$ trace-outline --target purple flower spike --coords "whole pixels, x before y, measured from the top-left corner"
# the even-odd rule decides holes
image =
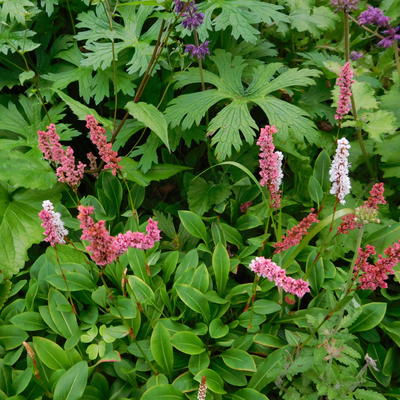
[[[198,11],[197,5],[196,5],[195,1],[185,2],[178,0],[174,0],[174,8],[176,13],[178,14],[182,13],[183,21],[182,19],[182,24],[186,29],[193,30],[197,29],[204,21],[204,14]]]
[[[387,35],[380,41],[379,40],[378,45],[379,47],[388,48],[392,46],[395,40],[400,40],[400,34],[398,34],[399,30],[400,30],[400,26],[399,26],[395,28],[392,27],[382,32]]]
[[[363,57],[363,53],[358,51],[352,51],[350,54],[350,59],[353,61],[355,61]]]
[[[203,59],[206,57],[205,56],[209,54],[209,50],[208,45],[209,45],[209,41],[205,41],[205,42],[201,44],[198,46],[191,44],[185,45],[185,52],[190,54],[193,57],[195,57],[199,59]]]
[[[358,20],[361,25],[365,25],[369,24],[378,26],[382,27],[386,27],[389,26],[390,18],[384,15],[383,11],[381,9],[370,6],[368,6],[368,9],[363,12],[359,15]]]
[[[337,12],[339,11],[350,12],[357,9],[358,7],[359,0],[331,0],[331,4],[335,9],[336,13]]]

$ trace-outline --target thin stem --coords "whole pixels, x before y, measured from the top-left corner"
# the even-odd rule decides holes
[[[344,296],[349,293],[351,289],[354,279],[353,281],[354,270],[355,264],[358,257],[358,249],[360,248],[364,231],[364,226],[362,226],[359,231],[358,233],[355,251],[354,254],[351,265],[350,266],[346,285],[344,293]]]
[[[202,58],[200,57],[198,57],[199,70],[200,74],[201,84],[202,91],[205,91],[205,85],[203,67],[202,62]],[[194,31],[194,38],[195,44],[198,48],[199,46],[199,39],[197,31]]]
[[[349,15],[346,11],[343,14],[344,38],[344,49],[346,63],[350,61],[350,44]],[[356,126],[356,133],[357,139],[359,143],[360,148],[365,160],[369,171],[371,176],[375,179],[375,172],[372,167],[370,162],[370,158],[363,139],[361,129],[359,126]],[[354,96],[355,95],[351,94],[351,101],[353,117],[355,121],[358,121],[358,116]]]
[[[68,13],[71,23],[73,34],[76,35],[76,31],[74,22],[73,17],[70,6],[70,1],[68,0],[66,0],[67,5],[67,9]]]
[[[399,81],[400,84],[400,63],[399,48],[397,44],[397,43],[396,39],[393,44],[393,47],[395,58],[396,67]]]

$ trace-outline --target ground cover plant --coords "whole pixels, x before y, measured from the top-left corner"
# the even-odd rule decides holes
[[[399,41],[400,1],[369,2],[354,0],[206,0],[200,1],[160,0],[0,0],[0,399],[19,400],[137,399],[260,400],[391,400],[400,398],[399,352],[400,342],[400,225],[399,218],[400,160],[400,68]]]

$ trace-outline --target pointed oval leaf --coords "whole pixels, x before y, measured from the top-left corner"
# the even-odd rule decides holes
[[[80,400],[85,390],[87,384],[88,372],[88,366],[86,362],[80,361],[64,373],[59,379],[56,384],[54,391],[54,400]]]
[[[200,216],[190,211],[182,210],[178,212],[178,214],[180,219],[184,227],[188,232],[188,233],[197,238],[202,239],[206,244],[207,240],[207,234],[205,225]]]
[[[150,343],[150,348],[154,358],[157,363],[167,374],[167,375],[171,375],[173,370],[173,349],[171,343],[170,336],[167,330],[162,323],[158,322],[154,328],[151,336]]]
[[[225,364],[229,367],[236,370],[254,372],[256,371],[256,367],[255,363],[253,359],[246,351],[238,349],[232,348],[222,353],[222,358]]]
[[[171,337],[171,342],[174,347],[180,351],[186,354],[195,355],[199,354],[205,351],[205,347],[204,344],[198,336],[191,332],[185,331],[181,331],[183,332],[178,332]]]
[[[65,369],[69,368],[70,364],[66,353],[59,345],[52,341],[46,338],[38,337],[33,337],[33,345],[36,353],[39,359],[49,368],[55,370],[61,369]]]
[[[218,243],[215,248],[212,258],[212,264],[215,276],[218,292],[221,296],[224,293],[228,279],[229,275],[230,267],[230,261],[228,253],[225,247],[222,243]]]

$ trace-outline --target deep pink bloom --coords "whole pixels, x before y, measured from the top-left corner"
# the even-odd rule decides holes
[[[313,223],[319,222],[318,218],[313,209],[311,209],[311,213],[304,218],[295,226],[288,231],[285,237],[283,237],[281,241],[274,244],[273,246],[276,248],[275,253],[279,253],[292,247],[298,244],[307,233],[308,230]]]
[[[38,131],[38,137],[39,147],[43,154],[45,159],[54,163],[58,166],[56,172],[59,181],[67,184],[74,188],[78,186],[83,177],[85,165],[81,161],[76,165],[73,149],[68,146],[65,151],[60,144],[60,137],[56,132],[56,128],[54,124],[50,124],[47,128],[47,131]]]
[[[154,246],[155,242],[160,240],[160,233],[156,221],[149,219],[146,229],[146,233],[128,231],[123,234],[119,234],[115,237],[111,236],[105,226],[105,221],[101,220],[95,223],[91,216],[94,212],[94,208],[90,206],[78,206],[79,213],[78,217],[82,231],[81,239],[89,241],[89,245],[87,248],[93,261],[99,265],[105,265],[109,264],[122,254],[127,251],[130,247],[142,249],[148,249]]]
[[[54,207],[51,201],[45,200],[42,204],[43,209],[38,214],[42,222],[41,226],[45,229],[44,235],[46,236],[44,240],[50,243],[51,246],[54,246],[59,243],[61,244],[65,244],[64,237],[68,234],[68,230],[64,226],[60,213],[54,211]]]
[[[251,207],[253,203],[252,201],[248,201],[243,203],[240,205],[240,211],[243,213],[245,213],[249,207]]]
[[[338,233],[345,234],[349,233],[349,231],[357,229],[361,227],[362,225],[361,223],[357,222],[357,219],[355,214],[348,214],[342,218],[342,221],[338,228]]]
[[[336,82],[340,89],[338,104],[335,116],[335,119],[342,120],[345,115],[351,110],[351,96],[352,94],[351,87],[354,82],[353,77],[353,72],[350,63],[346,62],[342,69],[340,74]]]
[[[106,133],[105,129],[99,125],[97,121],[93,115],[86,115],[86,126],[90,131],[90,138],[92,142],[96,145],[99,152],[101,158],[105,164],[104,169],[112,169],[113,175],[116,175],[118,169],[122,169],[119,163],[122,159],[118,155],[118,153],[112,149],[112,144],[107,142]]]
[[[287,292],[295,295],[299,297],[303,296],[310,291],[309,287],[309,283],[301,279],[296,280],[296,279],[287,276],[285,271],[276,264],[270,259],[267,259],[263,257],[257,257],[253,259],[249,266],[252,271],[258,275],[262,277],[266,278],[271,281],[275,282],[276,286],[281,288]]]
[[[384,250],[385,258],[382,254],[378,255],[378,259],[374,265],[368,262],[369,257],[376,254],[374,246],[367,245],[365,251],[361,249],[358,250],[359,255],[355,267],[355,275],[361,274],[360,279],[359,277],[360,288],[366,290],[374,290],[379,287],[383,288],[387,288],[387,282],[388,276],[394,273],[393,269],[400,261],[400,240]]]
[[[273,208],[280,208],[281,196],[280,186],[283,178],[282,167],[283,154],[279,151],[275,151],[275,147],[273,143],[272,135],[277,132],[277,127],[266,125],[265,128],[261,128],[260,135],[257,144],[260,148],[259,160],[261,181],[260,180],[260,185],[267,186],[270,193],[272,205]]]
[[[386,204],[386,201],[383,194],[384,192],[384,183],[376,183],[369,192],[370,196],[366,202],[363,204],[367,207],[373,208],[374,209],[378,209],[378,205],[381,205]]]

